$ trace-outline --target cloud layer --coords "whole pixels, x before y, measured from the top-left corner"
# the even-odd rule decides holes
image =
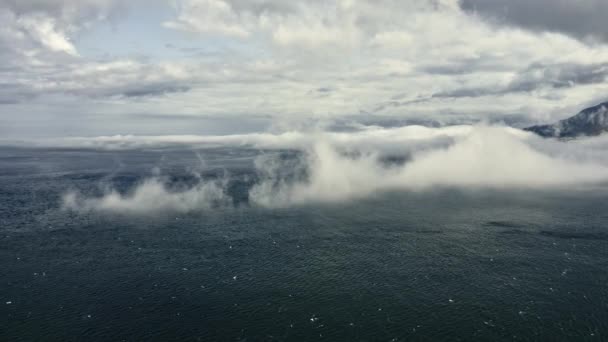
[[[77,192],[73,191],[64,194],[61,206],[65,209],[80,212],[98,211],[105,212],[115,212],[127,214],[144,214],[168,212],[188,212],[209,209],[220,206],[230,205],[229,198],[225,193],[225,183],[219,182],[201,182],[197,185],[185,191],[171,191],[159,178],[150,178],[139,185],[131,192],[127,194],[121,194],[115,190],[111,190],[101,197],[87,197]]]
[[[512,128],[493,126],[464,126],[444,128],[432,128],[410,126],[393,129],[370,127],[360,132],[303,134],[295,132],[290,134],[243,135],[216,137],[138,137],[114,137],[106,147],[116,147],[116,140],[140,141],[138,146],[205,146],[254,147],[281,151],[290,150],[301,151],[287,158],[281,153],[262,154],[255,162],[256,181],[249,189],[249,204],[267,207],[278,207],[320,202],[341,202],[363,198],[388,191],[424,191],[439,188],[482,189],[570,189],[581,186],[596,186],[608,182],[608,141],[604,136],[569,142],[554,140],[544,140],[529,133]],[[208,209],[214,204],[231,205],[225,183],[204,181],[186,191],[172,191],[157,179],[150,179],[126,195],[111,191],[101,198],[87,198],[71,193],[64,198],[64,207],[79,210],[96,210],[144,213],[164,210],[185,211]],[[101,138],[97,140],[107,142],[108,138]]]
[[[193,121],[202,118],[229,118],[222,131],[236,130],[235,121],[264,116],[267,127],[297,127],[300,121],[373,120],[378,116],[390,120],[427,120],[442,124],[500,120],[515,125],[554,121],[577,112],[588,104],[605,100],[608,56],[602,15],[603,1],[586,0],[581,2],[440,0],[372,1],[365,0],[301,1],[294,3],[276,0],[191,0],[118,2],[110,0],[13,0],[0,3],[0,110],[0,125],[4,136],[64,135],[61,123],[85,134],[98,134],[102,122],[105,134],[125,134],[144,131],[150,134],[199,133],[197,129],[178,129],[173,117]],[[156,121],[154,127],[140,124],[147,119]],[[590,44],[588,37],[595,37],[596,43]]]
[[[604,14],[608,12],[608,2],[601,0],[557,1],[551,0],[537,0],[533,1],[521,0],[512,0],[508,1],[500,0],[461,0],[461,5],[463,9],[489,17],[499,23],[505,23],[537,31],[549,31],[562,32],[583,39],[592,39],[604,41],[608,41],[608,25]]]

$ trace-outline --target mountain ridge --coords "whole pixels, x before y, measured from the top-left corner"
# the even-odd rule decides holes
[[[524,128],[525,131],[533,132],[543,137],[564,138],[572,138],[580,136],[596,136],[608,131],[608,101],[592,107],[587,108],[572,117],[559,121],[555,124],[539,125]]]

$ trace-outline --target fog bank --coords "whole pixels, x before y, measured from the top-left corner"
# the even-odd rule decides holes
[[[176,146],[191,147],[244,147],[268,150],[294,150],[302,151],[288,160],[277,154],[261,154],[255,161],[256,182],[249,190],[249,204],[266,207],[281,207],[316,202],[342,202],[366,197],[383,191],[423,191],[440,187],[451,187],[465,189],[488,188],[496,189],[547,188],[565,188],[573,186],[599,184],[608,180],[608,139],[603,136],[572,141],[547,140],[514,128],[481,126],[458,126],[439,128],[409,126],[397,128],[366,127],[357,132],[291,132],[280,134],[260,134],[221,136],[175,136],[153,137],[124,136],[70,139],[68,144],[107,149],[111,148]],[[181,192],[170,191],[158,178],[146,180],[127,195],[112,191],[99,198],[87,198],[71,192],[64,197],[64,207],[79,210],[97,210],[141,213],[168,210],[184,212],[211,208],[215,205],[231,203],[226,190],[226,182],[206,181]]]

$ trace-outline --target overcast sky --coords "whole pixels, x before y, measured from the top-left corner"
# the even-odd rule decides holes
[[[225,134],[272,130],[278,131],[314,125],[376,124],[399,125],[410,123],[443,124],[502,121],[513,126],[552,121],[577,113],[582,107],[608,100],[608,19],[608,3],[604,0],[334,0],[284,1],[280,0],[2,0],[0,6],[0,133],[5,138],[126,134]]]

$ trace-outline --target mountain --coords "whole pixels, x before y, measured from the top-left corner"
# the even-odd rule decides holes
[[[580,136],[593,136],[598,135],[604,132],[608,132],[608,101],[595,106],[585,109],[574,116],[551,125],[539,125],[526,128],[524,130],[532,132],[544,137],[568,138]]]

